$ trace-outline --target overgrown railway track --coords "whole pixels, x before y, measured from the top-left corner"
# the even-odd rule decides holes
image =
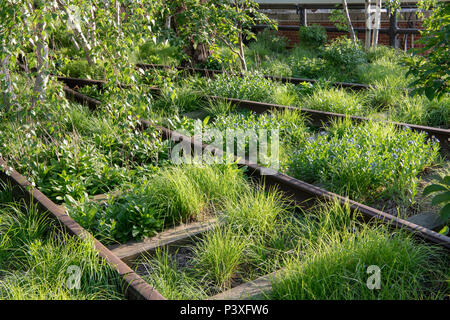
[[[212,219],[207,221],[175,226],[159,233],[154,237],[142,240],[113,245],[106,247],[97,240],[93,240],[100,256],[111,264],[122,277],[127,298],[132,299],[165,299],[162,295],[142,279],[132,268],[141,256],[150,254],[161,248],[176,248],[194,243],[204,234],[214,229],[221,223],[217,219]],[[366,222],[384,223],[395,229],[403,229],[428,242],[450,250],[450,238],[427,228],[349,199],[275,171],[270,175],[266,175],[266,168],[245,161],[239,165],[247,167],[246,173],[252,180],[260,182],[268,189],[276,187],[302,207],[309,207],[319,202],[337,201],[342,205],[349,204],[351,211],[360,213],[360,217]],[[15,195],[38,204],[41,210],[60,222],[69,233],[79,237],[85,237],[87,231],[65,213],[63,208],[55,204],[14,169],[9,167],[4,160],[0,160],[3,169],[0,176],[1,180],[8,180],[15,188]],[[209,297],[213,299],[239,299],[261,297],[264,291],[270,290],[270,280],[278,274],[274,273],[257,279],[248,283],[241,284],[215,296]],[[184,136],[178,133],[145,120],[141,120],[141,130],[156,126],[164,139],[179,142],[183,141],[191,146],[191,150],[198,150],[202,151],[206,148],[214,154],[220,156],[221,151],[201,143],[190,137]],[[68,87],[80,87],[84,85],[104,85],[102,81],[82,80],[67,78],[59,78],[68,85],[64,88],[67,95],[76,101],[88,105],[92,110],[96,109],[101,102],[95,99],[90,98]],[[275,105],[242,101],[238,100],[233,102],[257,112],[263,112],[272,109]],[[316,119],[324,121],[330,117],[343,117],[340,115],[318,112],[321,116]],[[448,132],[441,132],[437,129],[438,134],[445,134],[448,140]],[[428,132],[436,137],[436,131]],[[421,127],[419,131],[427,131]],[[286,106],[277,106],[282,109]],[[362,117],[361,121],[367,120]]]
[[[374,121],[380,121],[393,124],[399,128],[411,129],[418,132],[425,132],[429,138],[435,138],[439,140],[441,149],[446,156],[450,150],[450,129],[445,129],[433,127],[404,123],[371,119],[366,117],[356,116],[330,112],[280,105],[269,103],[259,102],[232,98],[213,96],[203,96],[207,99],[212,100],[221,100],[226,101],[238,107],[247,109],[259,113],[263,113],[272,110],[286,110],[284,109],[296,110],[305,115],[314,126],[321,127],[325,124],[333,120],[347,118],[357,122]],[[90,85],[94,85],[101,88],[106,82],[102,81],[61,77],[57,78],[66,84],[64,90],[66,94],[78,102],[86,104],[91,108],[95,109],[97,105],[101,104],[101,101],[92,98],[80,93],[72,88]],[[160,88],[152,87],[151,91],[156,95],[160,94]]]

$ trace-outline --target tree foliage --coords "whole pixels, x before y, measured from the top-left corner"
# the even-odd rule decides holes
[[[430,16],[425,18],[423,24],[425,31],[422,32],[421,37],[418,43],[423,44],[423,48],[418,48],[414,50],[415,55],[404,60],[409,69],[408,74],[412,74],[416,79],[410,84],[414,89],[411,94],[418,94],[425,93],[429,100],[440,99],[449,92],[450,66],[450,53],[449,49],[450,29],[450,2],[437,2],[434,0],[425,0],[420,2],[420,6],[424,10],[432,9]]]
[[[243,46],[244,41],[255,37],[252,27],[257,23],[266,24],[276,27],[275,23],[266,16],[258,11],[258,4],[251,0],[188,0],[186,1],[176,0],[174,1],[164,2],[160,3],[159,20],[166,25],[170,25],[175,32],[176,41],[183,44],[185,53],[190,59],[193,64],[206,61],[206,60],[218,46],[219,42],[224,44],[240,59],[243,70],[247,69],[245,61]]]

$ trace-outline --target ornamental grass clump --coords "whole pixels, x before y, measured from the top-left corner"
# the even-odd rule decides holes
[[[301,251],[286,261],[286,268],[279,277],[273,280],[271,293],[267,296],[272,299],[280,299],[293,300],[301,299],[314,300],[392,300],[443,299],[448,293],[448,286],[445,282],[445,274],[448,270],[448,259],[440,248],[416,241],[412,236],[403,231],[392,234],[386,226],[380,226],[375,228],[367,226],[360,226],[359,231],[345,230],[319,238],[307,248]],[[376,275],[373,280],[369,277],[374,274],[374,270],[379,270],[379,287],[376,283]]]
[[[362,95],[339,88],[334,88],[320,87],[321,86],[315,88],[311,94],[304,96],[300,102],[300,106],[309,109],[333,112],[354,115],[365,115],[369,109],[366,104],[366,99]]]
[[[212,217],[225,206],[225,200],[236,198],[238,193],[247,190],[247,183],[242,171],[234,165],[219,165],[203,166],[190,164],[160,168],[158,172],[145,178],[138,184],[133,184],[120,195],[110,197],[106,204],[99,204],[85,198],[79,203],[72,201],[66,202],[69,211],[69,215],[84,227],[94,233],[96,237],[106,242],[125,242],[132,239],[139,240],[153,235],[167,227],[181,223],[202,220]]]
[[[71,300],[118,299],[123,298],[119,274],[105,262],[101,260],[96,249],[92,238],[88,236],[84,240],[69,236],[61,232],[58,225],[52,222],[48,216],[42,214],[35,205],[26,205],[25,203],[12,201],[11,187],[1,184],[0,191],[0,300]],[[79,272],[80,278],[79,283],[70,280],[74,272]]]
[[[418,182],[418,175],[437,160],[439,156],[439,142],[427,140],[425,133],[417,133],[407,129],[397,129],[392,125],[370,122],[358,125],[346,120],[336,122],[331,125],[328,132],[299,141],[292,156],[287,159],[288,174],[307,182],[322,184],[327,188],[342,195],[346,195],[355,200],[370,204],[379,199],[387,199],[392,198],[409,204],[413,203],[417,192]]]

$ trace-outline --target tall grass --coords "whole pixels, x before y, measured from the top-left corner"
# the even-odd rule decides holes
[[[300,103],[301,107],[317,110],[340,113],[354,115],[365,115],[368,111],[364,97],[356,93],[340,88],[335,88],[317,87],[311,94],[304,96]]]
[[[208,296],[206,287],[204,282],[198,281],[195,277],[195,270],[190,266],[192,268],[185,268],[179,267],[176,258],[174,257],[179,251],[175,251],[172,255],[167,249],[157,249],[153,257],[144,257],[141,264],[143,267],[147,276],[144,276],[151,286],[157,289],[165,298],[174,300],[189,299],[203,299]]]
[[[153,257],[146,257],[143,261],[144,266],[150,266],[149,273],[147,277],[151,283],[159,284],[163,290],[169,286],[174,290],[181,283],[188,288],[194,288],[201,284],[205,288],[202,294],[214,294],[239,283],[274,270],[282,256],[288,252],[290,247],[284,242],[282,237],[286,223],[285,217],[287,213],[285,209],[286,200],[282,198],[282,194],[276,191],[266,193],[261,186],[241,192],[236,198],[229,197],[223,209],[223,215],[222,224],[215,229],[203,235],[191,247],[187,265],[179,268],[174,260],[166,256],[170,253],[157,254]],[[191,297],[192,291],[186,293],[181,289],[186,298]],[[175,269],[178,276],[174,275]],[[177,293],[176,297],[181,298]]]
[[[279,278],[273,282],[270,298],[277,299],[361,300],[370,299],[383,300],[441,299],[449,293],[445,278],[445,271],[448,267],[445,257],[441,249],[418,242],[404,232],[391,234],[386,227],[371,228],[362,226],[360,231],[346,230],[320,238],[309,247],[288,260],[286,264],[286,269]],[[367,282],[369,275],[366,268],[373,265],[380,268],[381,289],[368,289]]]
[[[165,167],[146,179],[142,180],[140,185],[134,185],[129,189],[125,189],[123,194],[109,199],[106,206],[85,199],[82,203],[72,203],[68,206],[69,214],[84,227],[93,232],[95,236],[106,241],[114,241],[125,242],[132,239],[140,239],[151,236],[165,228],[182,222],[199,221],[217,214],[224,206],[226,200],[236,198],[237,194],[247,188],[246,180],[242,172],[233,165],[182,165]]]
[[[80,239],[67,236],[57,229],[57,225],[53,223],[34,206],[15,202],[1,202],[0,210],[0,299],[16,300],[47,299],[118,299],[123,298],[119,275],[105,261],[101,261],[95,248],[92,238]],[[80,272],[79,288],[72,288],[68,285],[71,275],[69,267],[77,267]],[[0,192],[2,200],[9,200],[10,188],[3,188]]]
[[[223,289],[230,287],[232,283],[239,275],[239,268],[242,264],[245,258],[245,250],[248,245],[248,241],[239,231],[239,229],[235,229],[228,226],[217,229],[205,235],[194,248],[194,260],[197,268],[205,273],[206,277],[212,281],[213,285]]]

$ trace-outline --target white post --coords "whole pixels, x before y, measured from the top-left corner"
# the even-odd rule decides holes
[[[365,8],[366,26],[365,43],[365,47],[368,49],[371,45],[371,0],[365,0]]]
[[[379,32],[381,20],[381,12],[382,0],[376,0],[376,4],[375,19],[374,23],[375,27],[374,31],[373,36],[372,46],[376,46],[378,43]]]

